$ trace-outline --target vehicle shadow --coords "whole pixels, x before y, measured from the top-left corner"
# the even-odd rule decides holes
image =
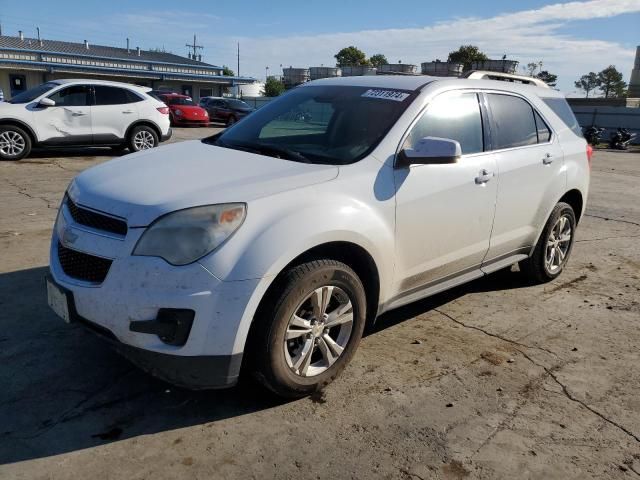
[[[193,392],[177,388],[151,377],[130,364],[111,349],[107,343],[81,327],[66,325],[51,312],[47,306],[43,278],[47,269],[43,267],[0,274],[0,424],[0,465],[70,452],[124,439],[208,423],[249,414],[283,405],[286,401],[272,396],[250,381],[245,381],[231,390]],[[472,292],[522,287],[526,285],[517,273],[504,272],[491,276],[383,315],[368,334],[373,334]]]
[[[33,150],[29,155],[26,160],[33,159],[41,159],[58,158],[62,157],[66,158],[89,157],[96,157],[105,156],[110,157],[123,155],[129,152],[125,149],[121,150],[115,149],[108,147],[76,147],[74,148],[37,149]]]

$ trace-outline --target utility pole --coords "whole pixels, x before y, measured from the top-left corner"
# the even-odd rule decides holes
[[[203,49],[204,47],[200,45],[197,45],[196,36],[196,34],[194,34],[193,39],[193,44],[186,44],[186,48],[187,46],[191,51],[192,49],[191,57],[195,60],[197,57],[197,50],[199,49]]]
[[[239,76],[240,76],[240,46],[238,41],[237,46],[237,71],[236,75]]]

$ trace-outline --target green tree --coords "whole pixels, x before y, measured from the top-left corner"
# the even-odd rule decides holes
[[[235,72],[229,67],[225,65],[223,67],[223,75],[226,76],[235,76]]]
[[[478,47],[473,45],[462,45],[459,49],[449,53],[448,58],[448,62],[463,63],[464,65],[464,69],[469,71],[472,67],[472,62],[488,60],[488,56],[484,52],[480,51]]]
[[[385,65],[389,63],[385,55],[379,53],[372,55],[369,59],[369,63],[374,67],[380,67],[381,65]]]
[[[541,61],[537,61],[539,62],[532,62],[527,64],[525,68],[525,70],[530,77],[534,77],[537,70],[542,68],[543,62]]]
[[[276,97],[280,95],[285,91],[285,87],[283,82],[275,77],[271,76],[267,78],[263,91],[264,96],[269,97]]]
[[[546,70],[542,70],[537,74],[534,77],[543,81],[548,85],[551,87],[555,87],[557,83],[557,79],[558,79],[557,75],[553,74]]]
[[[598,88],[603,93],[605,98],[611,97],[615,98],[624,97],[627,85],[625,81],[623,81],[623,74],[618,71],[613,65],[611,65],[598,73]]]
[[[335,55],[337,62],[337,67],[352,66],[364,66],[369,65],[369,63],[364,52],[354,46],[350,46],[342,49]]]
[[[591,72],[588,74],[582,75],[579,80],[574,82],[575,87],[585,92],[586,96],[585,98],[589,98],[589,93],[594,90],[599,84],[599,80],[598,76],[595,72]]]

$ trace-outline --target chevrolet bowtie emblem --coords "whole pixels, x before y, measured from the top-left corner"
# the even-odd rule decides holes
[[[62,243],[66,245],[67,244],[72,244],[75,242],[78,237],[78,235],[72,232],[73,231],[69,228],[65,228],[64,233],[63,231]]]

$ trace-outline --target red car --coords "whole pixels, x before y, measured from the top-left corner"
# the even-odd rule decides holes
[[[210,124],[209,114],[205,109],[195,104],[191,98],[185,95],[174,93],[159,95],[157,96],[170,108],[170,117],[172,125],[179,126],[195,125],[206,126]]]

